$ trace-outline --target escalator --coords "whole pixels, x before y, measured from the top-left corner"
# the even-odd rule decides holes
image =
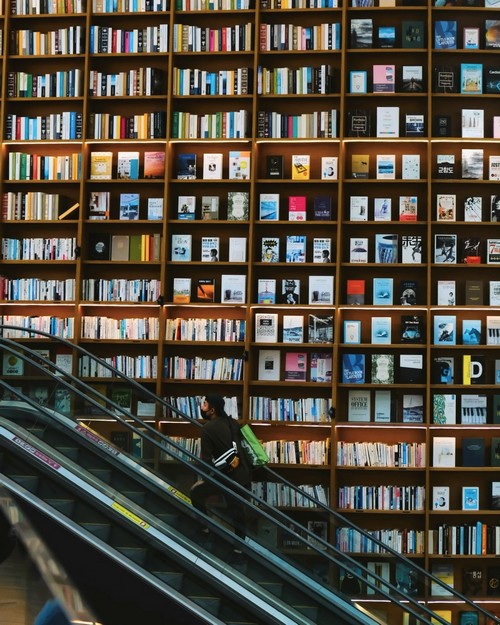
[[[72,577],[95,603],[93,607],[105,625],[146,623],[225,623],[229,625],[280,623],[326,624],[351,622],[372,624],[378,621],[377,613],[368,607],[381,600],[423,622],[446,622],[424,605],[372,572],[360,571],[373,600],[366,606],[339,591],[335,582],[339,568],[355,571],[355,561],[280,511],[234,487],[224,476],[220,476],[222,497],[214,501],[210,517],[196,512],[183,494],[200,473],[211,481],[210,466],[195,460],[197,456],[174,441],[159,435],[155,428],[70,375],[63,372],[34,351],[4,337],[1,342],[4,353],[14,353],[51,383],[54,396],[59,389],[71,394],[71,411],[68,415],[40,405],[4,379],[0,381],[8,398],[0,403],[0,480],[42,532]],[[85,425],[83,415],[98,411],[104,420],[130,430],[135,443],[140,440],[141,458],[122,451]],[[235,499],[247,506],[250,527],[245,542],[236,537],[226,518],[227,510]],[[277,531],[288,539],[279,544],[293,544],[295,549],[284,549],[268,537]],[[332,512],[319,504],[315,514],[332,522]],[[153,398],[140,385],[130,380],[135,392]],[[157,397],[161,410],[173,409]],[[388,549],[387,559],[402,557]],[[126,379],[114,370],[110,371],[123,383]],[[207,538],[202,531],[206,525],[212,530]],[[415,570],[425,579],[426,572]]]

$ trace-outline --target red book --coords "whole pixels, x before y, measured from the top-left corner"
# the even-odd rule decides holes
[[[307,219],[306,200],[306,196],[290,196],[289,199],[288,216],[290,221],[304,221]]]
[[[365,294],[365,280],[359,279],[351,279],[347,281],[347,304],[356,305],[364,304]]]

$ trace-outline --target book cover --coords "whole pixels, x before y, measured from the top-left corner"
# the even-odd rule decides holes
[[[258,279],[257,288],[257,303],[262,304],[276,304],[276,279]]]
[[[220,200],[219,196],[209,195],[203,195],[201,199],[201,216],[202,220],[219,220],[219,208]]]
[[[395,154],[387,155],[377,154],[376,163],[376,179],[395,179],[396,171]]]
[[[447,597],[452,596],[452,592],[446,587],[454,588],[454,572],[453,563],[443,562],[434,562],[431,568],[432,575],[445,585],[445,587],[431,579],[431,595],[434,596]]]
[[[365,354],[361,353],[344,353],[342,356],[342,384],[365,384]]]
[[[191,195],[182,195],[178,197],[178,203],[177,218],[180,220],[194,220],[196,215],[196,197]]]
[[[424,42],[425,30],[423,21],[419,20],[403,20],[401,24],[401,46],[404,48],[424,48]]]
[[[185,304],[190,303],[191,299],[191,278],[174,277],[173,282],[173,297],[172,299],[173,303],[181,304]]]
[[[483,93],[483,63],[461,63],[460,68],[460,91],[462,94],[477,95]]]
[[[211,303],[215,302],[215,278],[196,278],[196,301],[200,302]]]
[[[461,405],[460,409],[461,413],[461,423],[464,424],[477,425],[486,423],[487,407],[488,402],[486,396],[481,394],[463,393],[461,396]]]
[[[331,238],[327,237],[315,237],[313,240],[313,263],[332,263],[331,254]]]
[[[229,179],[243,180],[247,180],[250,178],[251,164],[251,155],[250,151],[232,150],[229,153]]]
[[[451,264],[456,264],[457,260],[456,252],[457,242],[457,235],[453,234],[434,234],[434,262],[438,264],[442,264],[446,263]]]
[[[323,383],[332,381],[332,356],[331,352],[312,352],[310,360],[310,382]]]
[[[371,418],[371,394],[370,390],[360,389],[348,390],[347,417],[348,421],[353,422],[370,422]]]
[[[374,397],[374,421],[378,423],[389,423],[395,421],[395,403],[392,394],[390,390],[375,390]]]
[[[454,20],[436,20],[434,23],[434,49],[457,49],[457,22]]]
[[[308,316],[308,343],[333,343],[333,316],[328,314],[323,315],[310,313]]]
[[[439,425],[448,424],[456,424],[456,412],[457,398],[455,394],[451,393],[435,393],[432,398],[432,422]]]
[[[424,114],[407,113],[405,116],[405,136],[423,137],[425,133],[425,118]]]
[[[500,264],[500,239],[487,239],[487,253],[486,258],[487,264]]]
[[[395,569],[395,584],[398,590],[402,593],[409,596],[421,595],[421,589],[419,579],[415,574],[413,567],[402,562],[396,562]]]
[[[374,221],[391,221],[392,217],[392,198],[382,197],[384,198],[374,198]]]
[[[422,315],[401,315],[400,339],[402,343],[423,343],[423,319]]]
[[[350,25],[350,44],[351,48],[371,48],[373,45],[373,20],[370,18],[352,18]]]
[[[173,234],[171,239],[172,245],[171,260],[177,262],[191,262],[192,238],[192,234]]]
[[[378,26],[378,46],[382,48],[392,48],[395,46],[396,34],[396,30],[395,26]]]
[[[432,379],[435,384],[454,384],[454,357],[450,356],[433,357],[433,370]]]
[[[399,285],[400,297],[399,297],[401,305],[408,306],[413,306],[417,304],[417,293],[418,285],[417,281],[413,280],[402,280]]]
[[[304,221],[307,219],[306,196],[289,196],[288,201],[288,217],[289,221]]]
[[[485,93],[496,94],[500,93],[500,67],[496,66],[491,67],[485,67],[484,72],[484,79]]]
[[[364,264],[368,263],[368,237],[354,237],[350,238],[349,245],[349,262],[356,264],[362,263]]]
[[[5,376],[22,376],[24,373],[24,362],[21,357],[11,353],[4,352],[2,360],[3,367],[2,370],[2,374]]]
[[[423,91],[423,66],[419,65],[402,65],[402,88],[404,92],[418,93]]]
[[[491,467],[500,467],[500,437],[491,437],[490,462]]]
[[[361,179],[365,179],[369,178],[369,170],[370,156],[367,154],[353,154],[351,158],[351,174],[352,178]]]
[[[228,191],[227,208],[227,219],[230,221],[246,221],[249,217],[249,193],[244,191]]]
[[[140,197],[138,193],[120,193],[119,202],[119,218],[122,220],[139,220],[139,203]]]
[[[391,317],[381,317],[375,316],[371,318],[371,340],[372,344],[391,344],[392,327],[392,323]]]
[[[203,153],[203,179],[222,179],[223,171],[223,153]]]
[[[229,237],[229,247],[228,258],[229,262],[246,262],[247,254],[247,237]]]
[[[255,313],[255,342],[260,343],[276,343],[278,340],[278,313]]]
[[[437,193],[436,196],[437,216],[436,214],[437,221],[449,221],[453,222],[456,221],[456,194],[451,194]]]
[[[435,315],[433,319],[434,337],[434,345],[456,345],[456,315]]]
[[[420,180],[420,154],[402,154],[402,180]]]
[[[292,180],[310,180],[310,155],[292,155],[292,165],[291,163]]]
[[[394,354],[371,354],[371,384],[394,384]]]
[[[266,158],[266,177],[274,179],[284,179],[284,159],[283,155],[268,155]]]
[[[500,48],[500,20],[490,19],[485,19],[485,49],[495,49]]]
[[[139,151],[119,151],[117,155],[117,179],[124,179],[137,180],[139,177]]]
[[[488,160],[488,179],[494,181],[500,181],[500,155],[489,155]]]
[[[161,197],[149,197],[147,200],[147,220],[162,220],[163,218],[164,199]]]
[[[438,280],[437,285],[437,302],[438,306],[456,306],[456,280]]]
[[[367,93],[367,70],[351,70],[349,74],[350,86],[350,93],[355,94],[363,94]]]
[[[420,264],[422,261],[422,235],[401,235],[401,262],[404,264]]]
[[[482,196],[467,196],[464,201],[464,221],[471,222],[482,222]]]
[[[403,423],[423,423],[424,417],[424,399],[422,394],[403,394],[403,402],[402,417]]]
[[[375,64],[373,67],[373,93],[395,93],[395,65],[389,64]]]
[[[357,344],[361,343],[361,320],[344,320],[343,326],[344,334],[344,343],[351,344]]]
[[[381,278],[373,277],[373,305],[393,305],[394,282],[393,278]]]
[[[484,572],[482,566],[466,566],[462,572],[462,591],[464,595],[468,597],[479,596],[484,595]],[[475,623],[470,625],[476,625]]]
[[[408,383],[411,384],[421,384],[425,383],[424,368],[423,355],[417,353],[399,354],[398,382],[404,384]]]
[[[378,106],[376,112],[376,136],[379,138],[394,138],[399,137],[399,115],[400,111],[399,107]]]
[[[433,67],[433,91],[437,93],[456,93],[458,89],[457,70],[452,66],[446,64],[438,65]]]
[[[267,381],[280,381],[280,364],[281,352],[278,350],[270,350],[260,349],[258,353],[258,380]]]
[[[90,178],[94,180],[103,179],[112,179],[112,171],[113,153],[109,151],[96,151],[90,153]]]
[[[244,304],[246,300],[246,275],[230,274],[221,274],[221,302],[225,303]]]
[[[117,405],[116,414],[122,414],[121,410],[131,411],[132,405],[132,389],[127,387],[117,386],[113,386],[111,389],[111,393],[110,398],[113,403]]]
[[[455,174],[455,154],[436,154],[436,163],[437,167],[436,176],[438,178],[454,178]]]
[[[350,305],[360,305],[365,303],[365,279],[348,279],[346,283],[346,303]]]
[[[338,176],[338,157],[334,156],[321,156],[321,180],[337,180]]]
[[[91,192],[89,199],[89,220],[104,220],[109,219],[110,211],[110,192]]]
[[[411,196],[399,196],[399,221],[417,221],[418,197],[410,195]]]
[[[308,303],[311,305],[317,304],[318,305],[328,305],[332,306],[334,302],[334,275],[310,275],[308,285]]]
[[[398,234],[387,234],[375,233],[375,262],[383,264],[398,263]]]
[[[432,467],[450,468],[455,467],[456,459],[456,437],[434,436],[433,441],[432,454],[433,462]]]
[[[201,262],[219,262],[219,249],[220,241],[219,237],[210,237],[201,237]]]
[[[471,179],[482,180],[484,175],[484,149],[467,149],[463,148],[461,161],[462,167],[462,179]]]
[[[350,211],[349,215],[351,221],[368,221],[368,196],[355,196],[350,196],[349,200],[350,206]]]
[[[110,260],[110,254],[111,236],[108,234],[90,233],[88,239],[88,256],[89,260]]]
[[[487,571],[486,580],[486,592],[487,596],[500,596],[500,566],[488,566],[486,570]]]
[[[482,323],[480,319],[463,319],[462,324],[462,345],[477,345],[481,344],[481,332],[482,328],[481,327]]]
[[[129,261],[130,239],[130,235],[112,235],[111,240],[111,261]]]
[[[466,280],[465,285],[465,304],[468,306],[480,306],[484,305],[483,280]]]
[[[194,153],[179,153],[177,156],[177,179],[196,179],[197,175],[196,164],[197,166],[197,155]]]
[[[432,491],[432,510],[443,511],[450,509],[450,486],[433,486]]]
[[[461,447],[462,455],[462,466],[467,467],[481,467],[485,466],[485,443],[484,438],[478,437],[463,437]],[[475,500],[475,504],[477,508],[462,508],[465,509],[478,509],[478,497],[476,495]],[[467,496],[472,496],[469,490]],[[469,506],[473,504],[468,501]]]
[[[275,263],[279,262],[280,241],[279,237],[266,237],[261,239],[261,261],[267,263]]]
[[[484,138],[484,109],[462,109],[461,124],[461,136],[464,138]]]
[[[332,216],[332,198],[329,196],[314,196],[313,201],[313,216],[314,220],[322,221],[326,221],[331,220]]]
[[[263,221],[275,221],[279,220],[279,211],[280,197],[279,193],[261,193],[259,197],[259,219]]]
[[[296,279],[282,279],[282,287],[280,299],[280,303],[291,305],[295,305],[300,303],[300,280]]]
[[[143,159],[144,175],[144,179],[163,179],[165,176],[165,152],[161,151],[145,151]]]
[[[496,510],[500,509],[500,481],[492,481],[491,484],[491,506],[490,506],[492,510]],[[500,454],[500,448],[499,450],[499,456]]]
[[[283,343],[302,343],[304,338],[304,315],[299,315],[283,314],[283,325],[282,329],[283,333]]]
[[[352,137],[369,137],[371,130],[371,116],[369,110],[361,109],[356,109],[352,110],[349,110],[347,114],[347,136]]]

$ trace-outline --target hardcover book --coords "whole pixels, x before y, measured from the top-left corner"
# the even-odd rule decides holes
[[[390,264],[398,263],[398,234],[385,234],[375,233],[375,263]]]
[[[391,221],[392,217],[392,198],[382,197],[384,198],[374,198],[374,221]]]
[[[433,451],[432,449],[433,467],[445,467],[450,468],[455,467],[456,459],[456,437],[434,436],[433,441]]]
[[[417,281],[413,280],[401,280],[400,283],[400,301],[401,305],[408,306],[413,306],[417,304],[417,289],[418,285]]]
[[[135,180],[139,178],[139,151],[119,151],[117,157],[117,179],[133,179]]]
[[[321,180],[337,180],[338,176],[338,157],[334,156],[321,156]]]
[[[304,338],[304,315],[299,315],[283,314],[283,343],[302,343]]]
[[[274,350],[260,349],[258,353],[258,380],[269,381],[280,381],[280,362],[281,352],[278,350]]]
[[[361,279],[348,279],[346,285],[346,303],[350,305],[360,305],[365,303],[365,280]]]
[[[203,153],[203,179],[222,179],[223,169],[222,171],[223,163],[223,153]]]
[[[351,48],[371,48],[373,45],[373,20],[370,18],[352,18],[350,25],[350,42]]]
[[[418,354],[411,353],[409,354],[400,354],[399,361],[398,382],[404,384],[408,383],[413,384],[422,384],[425,382],[424,373],[423,354]]]
[[[421,315],[401,315],[401,321],[400,338],[402,343],[423,343],[423,319]]]
[[[262,304],[276,304],[276,279],[259,279],[257,285],[257,303]]]
[[[291,305],[300,304],[300,280],[296,279],[282,279],[282,287],[281,294],[280,303]]]
[[[425,33],[423,20],[403,20],[401,24],[401,44],[403,48],[424,48],[424,37]]]
[[[399,196],[399,221],[417,221],[418,196]]]
[[[457,22],[454,20],[436,20],[434,23],[434,49],[457,49]]]
[[[403,65],[402,70],[402,87],[404,92],[408,92],[417,93],[423,91],[423,66],[419,65]]]
[[[423,395],[417,394],[403,394],[403,423],[423,423],[424,407]]]
[[[249,217],[249,193],[244,191],[228,191],[227,208],[227,219],[230,221],[246,221]]]
[[[186,278],[174,277],[173,282],[173,303],[181,304],[185,304],[190,303],[191,299],[191,278]]]
[[[372,344],[391,344],[391,329],[392,331],[391,317],[380,317],[376,316],[371,318],[371,340]]]
[[[371,354],[371,384],[394,384],[394,354]]]
[[[450,356],[441,356],[439,357],[434,357],[433,362],[433,373],[432,378],[434,383],[439,384],[454,384],[454,357]]]
[[[456,424],[456,405],[457,399],[455,394],[449,393],[435,393],[432,398],[432,422],[439,425],[448,424]]]
[[[279,218],[279,209],[280,197],[279,193],[261,193],[259,197],[259,219],[263,221],[277,221]]]
[[[368,221],[368,196],[351,196],[349,199],[350,206],[350,210],[349,217],[351,221]]]
[[[322,221],[326,221],[331,220],[332,216],[332,200],[330,196],[314,196],[313,201],[313,216],[314,220]]]
[[[456,194],[450,194],[438,193],[436,196],[437,213],[436,216],[437,221],[448,221],[452,222],[456,221]]]
[[[303,221],[307,220],[306,196],[289,196],[288,201],[288,217],[289,221]]]
[[[96,151],[90,153],[90,178],[94,180],[103,179],[112,179],[112,171],[113,153],[109,151]]]
[[[215,301],[215,278],[198,278],[196,281],[196,301],[200,302],[211,303]]]
[[[373,93],[395,93],[395,65],[387,64],[375,64],[373,67]]]
[[[230,274],[221,274],[221,302],[225,303],[244,304],[246,300],[246,275]]]
[[[276,343],[278,340],[278,313],[255,313],[255,342],[262,343]]]
[[[471,222],[482,222],[482,196],[467,196],[464,201],[464,221]]]
[[[463,263],[470,264],[479,264],[481,261],[481,239],[474,237],[467,237],[461,240],[461,259]]]
[[[462,591],[464,595],[468,597],[479,596],[484,594],[484,581],[483,568],[480,566],[467,566],[463,571],[462,575],[463,577]]]
[[[329,343],[333,342],[333,317],[330,315],[309,314],[308,319],[308,343]]]
[[[110,252],[111,236],[107,234],[90,233],[88,241],[88,258],[91,260],[110,260]]]
[[[350,238],[349,255],[349,263],[368,263],[368,237],[363,237],[361,238]]]
[[[446,263],[451,264],[456,264],[457,260],[456,254],[457,242],[457,235],[453,234],[436,234],[434,237],[434,262],[438,264],[442,264]]]
[[[433,70],[433,80],[434,78],[433,89],[435,93],[456,93],[458,90],[458,83],[456,70],[454,67],[447,65],[436,65]]]
[[[202,220],[215,220],[219,219],[219,196],[205,195],[201,197],[201,216]]]
[[[332,382],[332,354],[329,352],[311,352],[310,367],[310,381],[318,383]]]
[[[150,220],[158,220],[158,221],[163,219],[163,215],[164,201],[163,197],[149,197],[147,200],[147,219]]]
[[[485,49],[495,49],[500,48],[500,20],[486,19],[485,22]]]
[[[448,510],[451,508],[449,507],[450,487],[448,486],[433,486],[432,493],[432,510]]]
[[[484,109],[462,109],[461,127],[462,131],[462,138],[484,138]]]
[[[374,404],[374,421],[380,423],[389,423],[395,420],[395,410],[396,406],[390,390],[376,390],[374,394],[375,395]]]
[[[484,438],[478,437],[464,437],[462,440],[461,451],[462,449],[462,466],[467,467],[481,467],[485,466],[485,442]],[[470,501],[465,502],[469,507],[462,509],[478,509],[478,492],[475,498],[474,495],[471,491],[467,491],[466,497],[476,500],[474,502]],[[470,507],[473,505],[477,506],[477,508]]]
[[[286,235],[286,251],[285,259],[287,263],[306,263],[306,235]]]
[[[171,260],[178,262],[190,262],[191,260],[192,234],[172,234],[172,245]]]
[[[484,149],[478,149],[462,148],[462,179],[475,179],[479,180],[483,179],[484,169]]]
[[[201,262],[219,262],[219,249],[220,241],[219,237],[201,237]]]
[[[361,179],[365,179],[369,178],[369,168],[370,158],[368,154],[353,154],[351,160],[351,174],[352,178]]]
[[[196,196],[188,196],[182,195],[178,197],[178,211],[177,216],[179,220],[194,220],[196,211]]]
[[[488,172],[489,174],[488,179],[494,181],[500,181],[500,155],[489,155],[488,160]]]
[[[347,114],[347,136],[352,137],[370,137],[371,128],[370,111],[362,109],[349,110]]]
[[[373,277],[373,305],[393,305],[393,278],[381,278]]]
[[[395,179],[396,171],[395,155],[385,155],[377,154],[376,165],[376,175],[377,179]]]
[[[229,237],[229,251],[228,258],[229,262],[246,262],[247,241],[247,237]]]
[[[250,177],[251,155],[250,151],[237,151],[233,150],[229,152],[229,179],[244,180],[248,180]]]
[[[402,179],[407,180],[420,180],[420,154],[402,154]]]
[[[365,384],[365,354],[359,353],[344,353],[342,356],[342,384]]]
[[[438,306],[456,306],[456,280],[438,280],[437,285],[437,302]]]
[[[310,180],[310,155],[292,155],[292,180]]]
[[[275,263],[279,262],[280,242],[279,237],[267,237],[261,239],[261,261],[267,263]]]
[[[197,157],[195,153],[179,153],[177,156],[177,179],[196,179],[196,171]]]
[[[376,136],[379,138],[394,138],[399,137],[399,107],[379,106],[378,105],[376,113]]]
[[[369,390],[359,389],[348,391],[347,416],[348,421],[353,422],[370,422],[371,398],[371,394]]]
[[[266,158],[266,177],[274,179],[282,179],[284,176],[284,162],[283,155],[268,155]]]
[[[488,264],[500,264],[500,239],[487,239],[487,255],[486,259]]]
[[[455,155],[451,154],[437,154],[436,158],[437,170],[436,174],[438,178],[454,178],[455,174]]]
[[[483,93],[483,67],[482,63],[462,63],[460,67],[460,92],[463,94],[467,94],[478,95]]]
[[[144,151],[144,179],[163,179],[165,176],[165,151]]]
[[[308,303],[314,305],[314,304],[321,305],[333,305],[334,301],[334,275],[310,275],[308,285]]]
[[[421,235],[402,235],[401,240],[401,262],[404,264],[420,264],[422,261],[422,239]]]
[[[456,345],[456,315],[435,315],[433,320],[434,334],[434,345]]]
[[[350,93],[355,94],[363,94],[367,93],[367,70],[350,70]]]
[[[344,320],[343,328],[344,330],[344,343],[351,344],[359,344],[361,341],[361,320]]]
[[[110,196],[110,192],[91,192],[89,202],[89,220],[104,220],[109,219]]]
[[[328,263],[332,262],[331,257],[331,238],[325,238],[315,237],[313,240],[313,263]]]

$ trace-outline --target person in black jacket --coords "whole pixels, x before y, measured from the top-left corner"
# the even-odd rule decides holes
[[[201,431],[201,459],[215,466],[216,470],[224,472],[235,482],[249,490],[251,482],[251,469],[241,448],[241,436],[238,425],[224,410],[225,400],[220,394],[210,394],[205,397],[200,409],[202,418],[208,420]],[[207,512],[206,499],[221,492],[217,484],[200,479],[191,487],[190,496],[194,507],[204,513]],[[235,499],[228,502],[228,508],[236,535],[244,539],[246,535],[245,505]]]

